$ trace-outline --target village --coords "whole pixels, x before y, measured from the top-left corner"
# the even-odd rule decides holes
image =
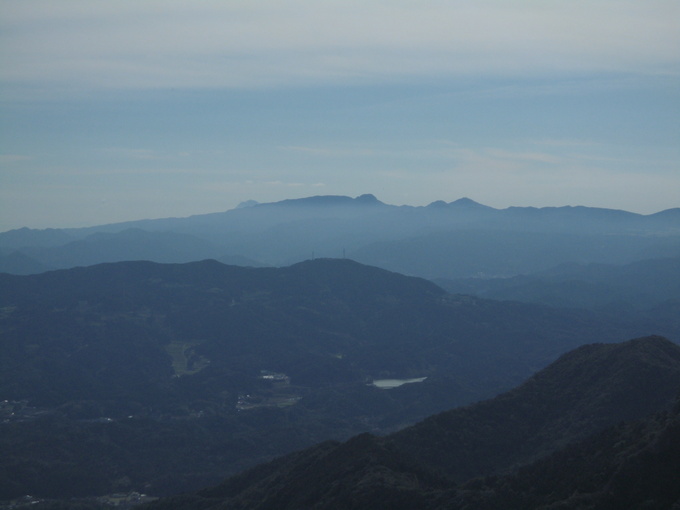
[[[256,393],[243,393],[238,395],[236,406],[237,411],[245,411],[265,407],[287,407],[296,404],[302,397],[296,393],[290,385],[290,377],[283,373],[279,373],[267,370],[261,370],[258,379],[262,381],[271,383],[267,389],[259,391]]]
[[[29,406],[27,400],[2,400],[0,403],[0,423],[21,422],[33,420],[50,413],[51,411],[47,409]]]

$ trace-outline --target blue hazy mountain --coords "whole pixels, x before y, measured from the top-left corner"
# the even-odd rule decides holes
[[[343,196],[319,196],[261,204],[253,203],[224,212],[186,217],[136,221],[76,229],[16,230],[0,234],[0,254],[22,253],[43,267],[64,268],[100,262],[141,258],[161,262],[182,262],[209,257],[226,260],[248,260],[254,265],[283,266],[316,257],[349,257],[361,262],[399,272],[430,278],[459,278],[480,275],[503,277],[543,270],[565,263],[627,263],[642,259],[680,255],[680,209],[645,215],[610,209],[579,207],[515,207],[495,209],[464,198],[451,202],[438,201],[424,207],[386,205],[371,194],[354,198]]]

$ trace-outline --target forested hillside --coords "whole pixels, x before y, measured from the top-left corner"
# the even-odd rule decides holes
[[[329,439],[342,440],[360,432],[389,433],[440,411],[487,398],[516,385],[569,349],[591,342],[612,342],[649,333],[648,325],[583,311],[564,311],[536,305],[494,301],[448,294],[433,283],[344,260],[316,259],[285,268],[243,268],[207,261],[179,265],[136,262],[106,264],[27,276],[0,275],[0,394],[3,400],[0,442],[3,499],[29,494],[68,497],[135,489],[158,495],[199,488],[262,461]]]
[[[196,494],[159,501],[148,508],[181,510],[210,509],[238,510],[371,509],[532,509],[555,505],[562,508],[643,508],[668,509],[680,501],[680,485],[676,484],[680,465],[680,347],[660,337],[648,337],[616,345],[589,345],[570,352],[511,392],[468,407],[443,413],[383,439],[365,434],[343,443],[324,443],[248,471]]]

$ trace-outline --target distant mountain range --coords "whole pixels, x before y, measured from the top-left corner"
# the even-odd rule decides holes
[[[617,508],[671,509],[680,504],[680,486],[677,479],[680,468],[680,347],[659,337],[647,337],[615,345],[588,345],[570,352],[514,390],[489,400],[443,413],[382,439],[365,433],[343,443],[327,442],[247,471],[216,486],[193,494],[162,500],[148,506],[156,510],[223,510],[390,509],[458,509]]]
[[[23,276],[0,273],[0,387],[0,475],[0,500],[30,494],[62,498],[136,489],[162,496],[206,486],[264,460],[329,439],[344,439],[361,432],[388,433],[444,410],[471,403],[509,389],[569,350],[591,342],[612,342],[667,330],[680,337],[676,316],[658,316],[651,322],[633,317],[614,317],[587,310],[564,310],[533,304],[496,301],[448,293],[431,282],[342,259],[316,259],[282,268],[245,268],[207,261],[178,264],[119,262]],[[373,385],[376,380],[421,380],[386,390]],[[523,452],[527,460],[540,449]]]
[[[451,278],[509,276],[545,270],[563,263],[627,263],[648,258],[680,256],[680,207],[645,216],[618,210],[582,207],[515,207],[495,209],[464,198],[449,203],[438,201],[424,207],[387,205],[370,194],[354,198],[339,196],[321,196],[263,204],[249,203],[230,211],[186,217],[136,221],[75,229],[34,230],[25,228],[0,233],[0,271],[18,274],[34,274],[45,270],[128,260],[144,260],[179,263],[213,258],[224,262],[255,266],[283,266],[316,257],[348,257],[364,263],[407,274],[430,278]]]

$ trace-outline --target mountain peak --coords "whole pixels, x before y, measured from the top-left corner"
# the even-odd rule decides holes
[[[459,199],[449,203],[450,206],[461,207],[466,207],[473,208],[471,207],[480,208],[488,208],[488,207],[473,200],[467,197],[463,197]]]
[[[318,206],[328,206],[347,205],[353,202],[354,199],[350,197],[341,195],[316,195],[313,196],[295,199],[288,199],[273,203],[275,205],[285,205]]]
[[[246,201],[240,202],[236,207],[236,209],[241,209],[251,207],[258,205],[260,203],[254,200],[248,200]]]
[[[354,198],[342,195],[320,195],[296,199],[287,199],[279,202],[275,202],[274,205],[315,206],[325,207],[328,206],[342,206],[365,205],[383,205],[383,202],[379,201],[373,194],[364,194]]]
[[[372,194],[362,194],[354,199],[355,202],[358,203],[365,205],[377,205],[384,204],[379,200]]]

